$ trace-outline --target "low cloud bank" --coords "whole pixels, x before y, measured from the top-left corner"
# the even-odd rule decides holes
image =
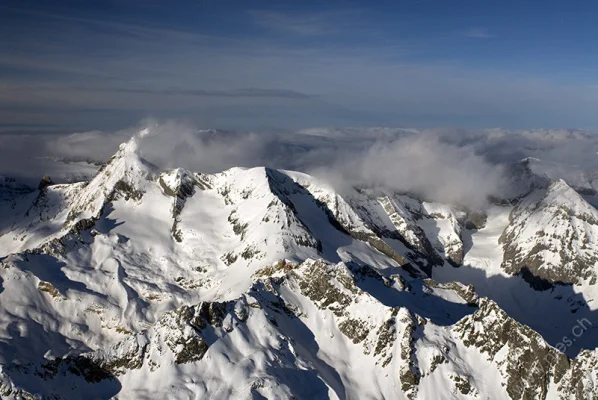
[[[65,163],[48,162],[57,158],[73,161],[104,162],[117,150],[118,146],[144,128],[148,128],[148,134],[138,139],[140,151],[145,158],[162,168],[183,167],[194,171],[217,172],[235,166],[249,167],[265,165],[274,168],[296,170],[317,175],[341,190],[348,186],[366,186],[413,193],[426,199],[461,204],[476,208],[483,207],[489,195],[499,195],[507,190],[509,181],[504,166],[527,157],[540,158],[544,173],[571,181],[574,186],[593,186],[593,179],[598,169],[598,136],[588,132],[573,130],[542,130],[514,131],[498,129],[479,131],[443,129],[421,131],[385,128],[314,129],[299,131],[273,131],[252,132],[199,130],[188,124],[175,121],[159,122],[148,119],[138,127],[109,133],[96,131],[64,135],[58,134],[0,134],[0,175],[10,175],[33,182],[45,174],[52,174],[52,169]],[[71,163],[72,171],[81,166]]]

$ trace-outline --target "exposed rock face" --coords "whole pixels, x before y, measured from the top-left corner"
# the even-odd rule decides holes
[[[549,393],[560,393],[564,398],[581,399],[595,398],[598,394],[596,383],[597,372],[594,365],[589,364],[598,357],[596,352],[587,352],[572,361],[562,353],[545,343],[541,336],[526,326],[520,324],[512,319],[491,300],[482,299],[478,310],[472,315],[465,318],[455,325],[453,330],[467,347],[475,347],[495,365],[504,379],[505,387],[510,399],[547,399]]]
[[[30,374],[51,387],[53,381],[70,382],[73,376],[80,376],[89,384],[123,380],[148,379],[173,366],[192,365],[203,370],[219,357],[217,352],[226,346],[229,356],[244,351],[248,334],[260,336],[254,327],[263,326],[265,337],[277,337],[278,343],[261,351],[274,352],[273,364],[295,369],[300,365],[326,377],[327,366],[316,363],[312,357],[304,330],[310,329],[330,318],[335,333],[326,340],[336,337],[361,363],[373,363],[379,371],[379,379],[389,379],[408,400],[432,395],[421,383],[427,379],[443,380],[458,394],[475,398],[546,399],[551,392],[575,399],[586,399],[598,395],[595,384],[598,378],[595,366],[598,356],[596,352],[584,351],[576,360],[570,360],[556,349],[547,345],[537,333],[513,320],[491,300],[480,298],[479,309],[450,327],[439,326],[405,307],[383,305],[372,294],[385,290],[402,292],[400,288],[369,267],[348,266],[343,264],[332,265],[319,261],[307,261],[300,266],[282,262],[258,272],[254,284],[246,295],[229,302],[204,302],[191,306],[183,306],[165,314],[147,331],[132,335],[106,349],[57,359],[35,366],[5,368],[5,372],[12,374]],[[504,394],[487,390],[482,383],[488,372],[470,370],[471,375],[464,375],[460,347],[485,359],[502,381],[495,384],[503,386]],[[4,376],[0,376],[0,389],[5,397],[23,395],[27,392]],[[291,396],[301,394],[297,387],[291,386],[284,376],[277,376],[277,381]],[[318,341],[324,343],[325,332],[312,331]],[[340,360],[345,360],[345,354],[332,353]],[[48,392],[60,399],[62,391]],[[443,286],[430,281],[430,289]],[[461,289],[457,284],[455,294],[462,297]],[[335,390],[339,390],[331,380],[325,380]],[[450,351],[446,346],[447,341],[455,346]],[[207,359],[212,348],[219,350]],[[413,301],[422,302],[415,293]],[[451,285],[441,288],[452,292]],[[386,388],[383,397],[391,395]]]
[[[137,152],[137,138],[133,137],[129,142],[121,144],[119,150],[106,164],[102,166],[92,180],[88,182],[72,204],[67,220],[66,225],[74,224],[80,219],[98,218],[101,214],[104,205],[117,199],[121,196],[128,200],[140,201],[145,189],[152,181],[156,172],[156,167],[142,158]]]
[[[298,266],[282,262],[256,273],[256,281],[246,295],[229,302],[203,302],[193,306],[183,306],[165,314],[148,331],[129,336],[124,340],[108,348],[75,356],[69,356],[22,369],[15,367],[7,368],[10,372],[31,374],[47,382],[74,375],[81,376],[89,383],[119,379],[124,375],[156,373],[171,364],[178,365],[202,363],[211,347],[232,339],[227,338],[248,330],[247,324],[266,319],[278,337],[291,336],[287,340],[301,346],[307,338],[290,326],[309,324],[308,318],[326,319],[329,312],[338,327],[338,334],[354,345],[361,357],[370,358],[381,368],[394,372],[402,390],[410,398],[417,396],[420,374],[416,352],[417,328],[424,320],[402,307],[389,307],[380,303],[366,291],[358,287],[363,284],[374,284],[380,290],[394,291],[392,284],[371,268],[333,264],[310,260]],[[369,315],[364,314],[359,309],[365,305],[374,312]],[[288,291],[299,287],[300,298]],[[298,361],[307,355],[294,354]],[[13,393],[22,393],[22,389],[15,388]],[[310,317],[308,309],[316,313]]]
[[[221,330],[224,318],[233,310],[232,304],[220,303],[201,303],[193,307],[185,306],[164,315],[158,322],[155,328],[156,336],[152,338],[150,346],[153,350],[162,348],[164,343],[172,353],[175,364],[182,364],[199,361],[203,358],[209,347],[210,343],[203,332],[207,329],[217,329]],[[153,368],[157,368],[161,360],[154,352],[148,355],[152,363]]]
[[[432,287],[442,289],[447,289],[453,291],[457,294],[468,304],[472,306],[477,306],[478,304],[479,298],[475,291],[474,285],[465,285],[461,283],[457,282],[452,282],[440,284],[430,279],[425,280],[426,284]]]
[[[459,266],[463,263],[464,251],[461,233],[463,228],[461,222],[464,218],[464,212],[457,210],[453,207],[435,203],[424,203],[423,205],[429,217],[428,227],[427,231],[435,230],[438,231],[432,242],[436,249],[444,255],[448,262],[454,266]]]
[[[378,199],[396,229],[399,239],[409,248],[415,252],[411,257],[417,259],[422,259],[433,265],[442,265],[442,260],[431,244],[424,231],[416,222],[427,216],[419,204],[406,196],[397,196],[393,199],[386,196]],[[391,239],[397,235],[389,235]]]
[[[598,259],[598,212],[562,180],[553,183],[546,189],[538,189],[523,199],[512,211],[509,224],[500,239],[504,249],[504,258],[502,266],[507,273],[516,274],[526,267],[533,275],[552,282],[569,283],[579,283],[586,281],[596,284]]]
[[[506,165],[505,175],[510,181],[508,186],[509,190],[507,193],[504,193],[501,199],[495,199],[497,202],[514,203],[523,198],[535,190],[545,189],[549,186],[551,182],[549,178],[543,174],[538,174],[534,172],[534,165],[540,161],[533,158],[526,158],[521,161]]]
[[[179,216],[183,209],[187,198],[191,197],[195,192],[196,188],[203,190],[210,187],[210,177],[204,174],[197,174],[197,176],[190,172],[180,169],[161,174],[158,179],[158,183],[165,195],[173,197],[172,212],[173,224],[171,230],[173,237],[180,242],[182,241],[182,234],[177,225],[179,221]]]
[[[467,214],[467,218],[464,226],[468,229],[473,229],[477,230],[482,229],[485,227],[487,220],[487,216],[484,212],[478,211],[474,211]]]
[[[405,394],[408,399],[412,399],[416,398],[419,390],[419,385],[421,378],[421,373],[419,369],[415,343],[417,339],[416,335],[417,321],[406,309],[400,309],[397,316],[399,324],[398,325],[397,337],[401,347],[399,363],[399,379],[401,383],[401,389]]]
[[[41,191],[42,191],[48,186],[53,184],[53,182],[49,175],[45,175],[47,176],[42,177],[38,186],[38,190]]]

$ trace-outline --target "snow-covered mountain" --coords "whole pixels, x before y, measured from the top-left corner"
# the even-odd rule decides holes
[[[303,173],[265,168],[234,168],[214,174],[175,169],[162,171],[141,156],[134,136],[87,182],[53,185],[34,190],[6,178],[0,186],[0,397],[9,399],[32,398],[76,399],[80,398],[341,399],[536,399],[598,399],[597,210],[564,181],[535,174],[528,160],[513,165],[514,189],[482,210],[431,202],[377,187],[346,188],[340,192],[324,182]]]

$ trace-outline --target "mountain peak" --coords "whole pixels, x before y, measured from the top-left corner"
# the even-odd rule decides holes
[[[545,279],[555,283],[580,283],[588,279],[592,284],[596,282],[598,275],[596,264],[598,260],[598,211],[588,203],[572,188],[563,179],[553,181],[546,189],[537,189],[519,202],[510,214],[510,222],[500,239],[504,247],[505,254],[502,266],[508,273],[518,273],[523,270],[529,270],[536,278]]]
[[[144,189],[148,182],[153,179],[158,168],[141,157],[138,151],[138,136],[133,136],[130,140],[120,145],[119,149],[109,161],[101,167],[93,178],[87,184],[73,203],[66,226],[70,226],[82,219],[97,218],[104,204],[112,200],[121,194],[126,198],[138,199],[143,195]]]

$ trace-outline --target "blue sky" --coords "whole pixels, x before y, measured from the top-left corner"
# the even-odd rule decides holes
[[[412,127],[456,126],[470,128],[598,127],[598,1],[464,1],[426,0],[363,2],[170,1],[112,0],[93,2],[69,1],[4,1],[0,7],[0,128],[5,129],[113,129],[132,125],[146,117],[187,119],[200,126],[237,129],[296,128],[319,126],[389,126]]]

